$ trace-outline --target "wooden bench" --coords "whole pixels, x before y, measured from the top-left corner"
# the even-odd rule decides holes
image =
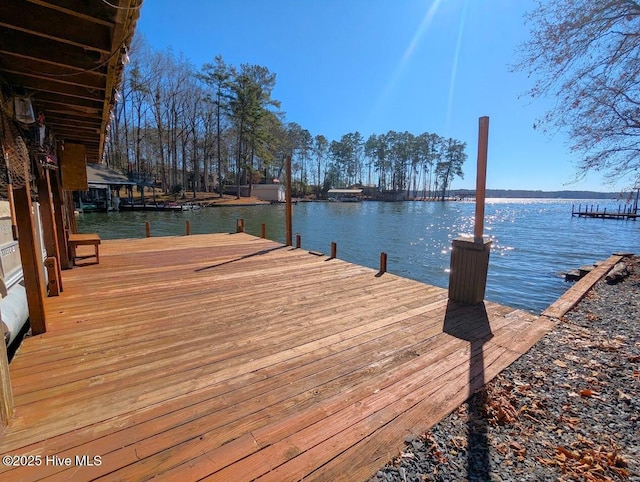
[[[99,245],[101,242],[100,236],[96,233],[91,233],[89,234],[69,234],[68,242],[71,256],[72,264],[75,265],[76,255],[76,247],[83,245],[93,245],[95,249],[96,264],[99,264]]]

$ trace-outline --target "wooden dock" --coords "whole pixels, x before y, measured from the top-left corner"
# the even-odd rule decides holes
[[[10,366],[16,410],[0,441],[2,455],[30,456],[35,467],[0,467],[1,480],[144,480],[155,476],[162,480],[365,480],[400,451],[407,433],[420,434],[460,405],[473,392],[523,354],[550,329],[554,321],[493,303],[472,307],[455,306],[446,299],[448,291],[370,269],[241,233],[102,241],[99,264],[88,264],[63,273],[64,293],[46,300],[47,333],[26,339]]]
[[[607,209],[600,210],[598,205],[594,210],[594,205],[585,205],[584,208],[580,204],[577,209],[572,204],[572,217],[596,218],[605,219],[632,220],[636,220],[639,216],[636,203],[635,207],[629,206],[624,206],[620,205],[617,210],[618,211],[612,210],[607,211]]]

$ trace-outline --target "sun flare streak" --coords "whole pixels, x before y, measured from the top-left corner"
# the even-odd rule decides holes
[[[406,66],[410,61],[413,54],[425,33],[432,22],[440,6],[444,0],[434,0],[426,12],[407,47],[395,68],[391,77],[384,90],[376,103],[376,108],[373,113],[377,112],[381,109],[383,104],[389,100],[394,88],[398,83]]]
[[[454,55],[450,80],[449,85],[449,91],[445,126],[447,133],[451,125],[451,121],[455,94],[455,87],[459,62],[459,58],[463,39],[466,15],[468,8],[468,0],[465,0],[462,13],[460,18],[460,22]]]
[[[405,51],[399,64],[399,68],[409,60],[425,32],[432,21],[439,7],[443,0],[435,0],[431,5],[427,11],[415,33],[409,45]]]

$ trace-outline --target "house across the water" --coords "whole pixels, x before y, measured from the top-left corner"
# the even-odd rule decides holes
[[[345,202],[358,202],[362,200],[363,189],[330,189],[328,192],[328,198],[330,201]]]

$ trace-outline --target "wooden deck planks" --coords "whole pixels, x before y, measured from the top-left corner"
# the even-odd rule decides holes
[[[149,477],[179,475],[182,480],[211,476],[211,480],[245,480],[262,475],[273,480],[328,479],[345,472],[362,479],[371,475],[410,430],[423,431],[465,400],[471,391],[510,364],[547,331],[552,322],[488,302],[483,309],[447,304],[446,291],[392,275],[375,276],[375,270],[320,256],[241,233],[102,242],[100,265],[86,265],[64,273],[65,292],[58,298],[47,298],[48,333],[26,340],[10,367],[16,395],[16,415],[0,441],[3,453],[55,454],[67,457],[85,453],[103,456],[101,467],[46,467],[38,470],[0,468],[28,481],[50,475],[52,480],[88,480],[102,476],[124,480],[143,480]],[[482,369],[479,374],[469,370],[471,341],[481,347]]]
[[[566,314],[569,310],[575,306],[595,283],[609,272],[615,264],[623,259],[624,256],[612,255],[603,263],[598,266],[577,282],[555,302],[541,314],[551,318],[560,318]]]

